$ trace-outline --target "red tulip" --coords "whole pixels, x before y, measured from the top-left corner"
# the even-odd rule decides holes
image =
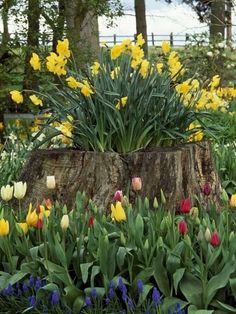
[[[211,193],[212,189],[210,183],[206,182],[208,183],[205,183],[204,187],[203,185],[203,193],[205,196],[209,196]]]
[[[121,202],[123,197],[123,192],[121,190],[117,190],[114,195],[114,201],[117,202],[117,201]]]
[[[182,199],[180,205],[180,212],[185,214],[189,213],[192,206],[191,201],[189,198],[187,199]]]
[[[94,222],[94,217],[92,216],[91,215],[88,221],[89,226],[93,226]]]
[[[187,224],[185,220],[181,220],[178,225],[178,230],[180,234],[181,235],[185,235],[188,231],[188,229]]]
[[[210,242],[213,247],[218,247],[220,245],[221,241],[219,235],[217,231],[214,231],[211,236],[211,240]]]
[[[36,227],[38,229],[42,229],[43,227],[43,219],[38,219]]]

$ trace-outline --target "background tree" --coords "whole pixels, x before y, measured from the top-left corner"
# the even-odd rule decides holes
[[[135,0],[134,2],[136,21],[136,31],[137,35],[141,33],[142,33],[145,43],[143,47],[145,55],[147,56],[148,50],[148,41],[147,32],[146,13],[145,0]]]

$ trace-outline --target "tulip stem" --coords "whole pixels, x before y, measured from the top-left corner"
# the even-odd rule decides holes
[[[18,217],[18,221],[21,221],[21,203],[19,198],[18,202],[19,206]]]

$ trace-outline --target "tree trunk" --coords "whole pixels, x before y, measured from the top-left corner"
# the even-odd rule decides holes
[[[75,150],[38,150],[31,153],[19,180],[26,181],[28,186],[26,198],[24,200],[24,207],[31,202],[36,205],[42,202],[44,198],[56,199],[63,204],[66,204],[70,210],[74,205],[77,191],[85,191],[88,197],[94,200],[97,205],[109,210],[115,190],[123,190],[124,193],[129,192],[131,202],[135,196],[131,189],[131,178],[135,176],[141,177],[143,185],[140,195],[143,197],[147,196],[152,201],[155,196],[159,198],[161,188],[166,196],[168,209],[172,209],[179,208],[179,204],[181,199],[201,194],[203,186],[207,182],[211,184],[212,190],[211,198],[217,205],[220,188],[220,183],[213,164],[210,147],[207,142],[202,142],[198,144],[187,144],[174,147],[164,148],[159,148],[155,150],[131,153],[126,155],[120,155],[117,153],[84,152]],[[54,174],[56,181],[56,190],[50,190],[46,189],[46,177]]]
[[[98,55],[99,48],[98,31],[98,21],[97,17],[93,12],[89,11],[86,5],[80,0],[65,0],[66,23],[67,25],[67,38],[69,39],[74,58],[78,65],[83,65],[84,62],[91,61],[91,59]]]
[[[58,15],[56,23],[56,27],[54,27],[53,32],[53,51],[57,51],[56,50],[57,41],[62,39],[63,38],[65,19],[65,0],[59,0],[58,3]]]
[[[210,26],[210,38],[213,39],[220,36],[219,35],[223,36],[222,37],[222,41],[225,37],[225,4],[224,0],[212,0],[211,3],[211,7]]]
[[[143,48],[146,58],[147,57],[148,51],[148,43],[147,32],[146,15],[145,0],[135,0],[135,7],[136,25],[136,29],[137,35],[141,33],[142,34],[145,41],[145,45],[144,43]]]
[[[232,40],[232,4],[231,0],[226,0],[226,10],[225,14],[226,26],[226,39],[229,44]]]
[[[29,62],[32,55],[32,52],[34,52],[38,50],[39,43],[40,25],[40,0],[28,0],[28,5],[27,12],[28,22],[27,39],[27,43],[25,61],[25,70],[24,77],[23,88],[29,90],[37,90],[38,88],[38,81],[34,71]]]
[[[8,26],[8,22],[9,6],[9,2],[10,1],[6,0],[4,2],[3,0],[2,11],[2,20],[3,26],[2,41],[1,45],[2,43],[3,50],[8,45],[10,38]]]

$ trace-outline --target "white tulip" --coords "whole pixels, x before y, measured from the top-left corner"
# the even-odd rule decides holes
[[[55,176],[47,176],[46,183],[47,188],[50,189],[55,189],[56,185]]]
[[[18,199],[19,200],[23,199],[26,193],[27,187],[27,185],[25,181],[24,184],[21,180],[20,182],[15,182],[14,185],[14,197]]]
[[[60,222],[61,227],[64,232],[68,229],[69,225],[69,217],[66,213],[65,216],[64,214],[61,220],[61,224]]]
[[[8,185],[6,186],[2,186],[1,189],[1,196],[4,201],[8,201],[12,199],[13,195],[13,186]]]

